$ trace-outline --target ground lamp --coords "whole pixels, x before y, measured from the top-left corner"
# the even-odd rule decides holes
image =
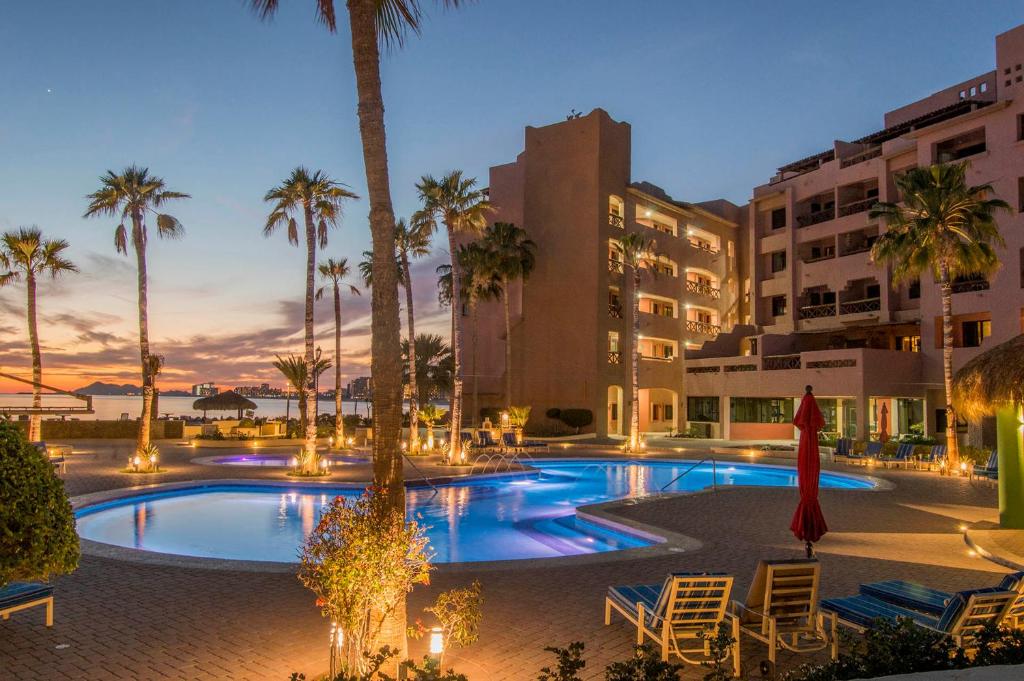
[[[954,406],[958,414],[974,421],[993,414],[996,419],[997,436],[998,486],[1000,527],[1024,530],[1024,443],[1022,439],[1022,405],[1024,401],[1024,335],[1020,335],[977,356],[962,367],[955,376],[953,387]]]
[[[440,626],[435,626],[430,629],[429,646],[429,650],[430,656],[440,662],[444,651],[444,642],[443,631]]]

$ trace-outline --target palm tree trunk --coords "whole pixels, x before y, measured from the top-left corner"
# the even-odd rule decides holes
[[[413,297],[410,266],[407,252],[403,249],[401,256],[404,285],[406,295],[408,326],[408,340],[409,350],[408,357],[410,397],[409,402],[409,417],[410,429],[409,452],[419,452],[419,420],[418,415],[419,405],[416,376],[416,357]]]
[[[638,294],[640,283],[639,272],[634,265],[633,287],[631,293],[632,321],[630,373],[631,391],[631,414],[629,444],[630,451],[638,451],[640,444],[639,392],[638,371],[640,318],[639,320],[639,299]]]
[[[402,404],[402,375],[397,270],[394,265],[395,237],[395,222],[390,193],[376,21],[377,0],[347,0],[355,75],[358,94],[358,114],[370,206],[370,224],[372,240],[372,295],[371,372],[373,383],[372,395],[374,419],[373,430],[374,484],[387,495],[390,506],[395,512],[405,514],[405,497],[403,475],[403,458],[399,448]],[[398,652],[397,659],[405,659],[407,655],[406,622],[406,602],[403,596],[386,619],[381,630],[380,641]],[[389,665],[391,671],[397,671],[397,666]]]
[[[952,287],[948,267],[941,266],[939,280],[942,310],[943,352],[943,367],[947,425],[946,431],[947,447],[947,457],[950,471],[958,470],[959,456],[959,450],[956,429],[956,414],[952,403],[953,365]]]
[[[451,463],[463,463],[461,435],[463,384],[461,352],[461,274],[456,255],[457,251],[454,230],[448,225],[449,246],[451,257],[452,293],[451,311],[452,315],[452,331],[451,346],[453,362],[453,375],[450,411],[452,436],[450,445]]]
[[[479,407],[478,372],[477,366],[478,322],[478,307],[476,301],[472,301],[472,355],[471,360],[472,364],[473,386],[473,411],[471,415],[471,424],[475,427],[478,422],[480,412]]]
[[[154,383],[150,363],[150,351],[148,331],[148,281],[146,258],[146,242],[142,210],[136,209],[132,213],[133,231],[132,235],[137,261],[138,300],[140,352],[142,375],[142,409],[137,436],[136,455],[142,459],[141,465],[145,470],[151,466],[145,452],[150,443],[150,434]]]
[[[30,269],[26,277],[27,299],[27,315],[28,327],[32,356],[33,378],[33,409],[41,409],[41,388],[40,384],[42,379],[41,356],[37,328],[36,297],[36,277]],[[41,429],[41,414],[36,413],[30,416],[29,425],[29,441],[36,442],[42,440]]]
[[[506,409],[510,409],[512,402],[512,377],[511,373],[512,363],[512,345],[511,332],[509,290],[509,280],[506,275],[502,280],[504,319],[506,335],[505,354],[505,405]]]
[[[334,442],[335,446],[341,448],[344,444],[344,426],[342,410],[341,371],[341,332],[340,328],[341,318],[340,289],[336,279],[333,286],[335,325],[335,406],[336,410]]]
[[[314,348],[314,296],[316,257],[316,228],[311,207],[308,202],[304,207],[307,258],[305,278],[304,351],[307,368],[307,391],[305,400],[306,404],[307,419],[304,434],[304,449],[301,468],[304,473],[313,474],[318,473],[318,465],[316,445],[317,428],[316,419],[316,362]]]

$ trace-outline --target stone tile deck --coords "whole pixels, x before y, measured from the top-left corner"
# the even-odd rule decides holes
[[[49,631],[42,626],[42,612],[25,612],[0,625],[0,678],[4,680],[231,679],[285,681],[293,670],[313,675],[326,669],[327,625],[314,606],[312,597],[292,575],[153,566],[84,555],[78,572],[56,580],[56,625]],[[504,569],[439,567],[429,588],[418,588],[410,600],[410,620],[441,590],[480,579],[486,596],[480,642],[463,651],[455,651],[445,660],[475,681],[534,679],[539,668],[552,661],[542,648],[581,639],[587,643],[587,678],[602,679],[605,663],[629,656],[634,635],[624,623],[603,626],[603,596],[609,584],[660,582],[670,570],[717,570],[737,575],[736,598],[744,595],[759,557],[800,557],[803,549],[787,530],[797,498],[797,490],[724,488],[718,492],[672,497],[625,507],[617,512],[630,519],[697,538],[704,544],[694,552],[632,560],[597,560],[591,564],[535,567],[526,561]],[[822,490],[822,505],[831,530],[817,547],[823,570],[823,596],[853,593],[861,582],[890,578],[914,579],[948,591],[996,582],[1004,568],[969,554],[958,525],[992,515],[997,495],[992,487],[926,473],[874,470],[869,472],[894,483],[893,490],[873,492]],[[189,458],[207,452],[161,443],[167,473],[147,479],[116,472],[133,448],[129,441],[79,442],[65,478],[68,492],[74,495],[146,483],[222,477],[277,478],[281,473],[255,469],[197,466]],[[753,679],[765,651],[745,638],[744,659]],[[370,466],[358,464],[336,474],[336,479],[366,478]],[[782,668],[808,658],[780,657]],[[412,655],[422,655],[424,642],[413,642]],[[699,679],[703,672],[691,669],[685,678]]]

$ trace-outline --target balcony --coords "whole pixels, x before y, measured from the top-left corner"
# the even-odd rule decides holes
[[[799,227],[806,227],[828,221],[835,218],[835,211],[834,206],[802,215],[797,217],[797,223]]]
[[[675,357],[663,357],[652,355],[647,355],[641,354],[640,357],[641,360],[662,363],[670,363],[674,361]]]
[[[951,287],[954,294],[970,292],[975,292],[988,290],[990,286],[988,280],[982,277],[977,278],[963,279],[959,279],[953,282]]]
[[[608,306],[608,313],[611,318],[618,319],[623,319],[623,313],[621,304],[616,302],[610,302]]]
[[[716,256],[720,251],[720,249],[707,242],[699,240],[690,239],[689,244],[691,247],[701,252]]]
[[[621,364],[622,360],[622,355],[621,351],[608,351],[608,364]]]
[[[716,336],[720,333],[721,329],[720,325],[713,324],[706,322],[694,320],[686,320],[686,329],[688,332],[711,336]]]
[[[686,283],[686,291],[692,293],[708,297],[714,299],[721,299],[721,290],[710,285],[702,282],[687,280]]]
[[[871,209],[878,201],[877,197],[870,197],[840,206],[839,211],[839,217],[843,217],[867,211]]]
[[[880,310],[880,298],[871,298],[851,301],[841,302],[839,306],[839,314],[842,315],[874,312]]]
[[[799,319],[803,320],[810,319],[814,319],[831,317],[836,315],[836,305],[832,303],[830,304],[824,304],[804,306],[799,308]]]
[[[613,260],[609,259],[608,264],[608,269],[609,273],[616,274],[622,274],[624,271],[624,265],[622,261]]]
[[[840,164],[840,168],[845,168],[882,156],[882,148],[879,144],[879,146],[871,148],[854,155],[841,159]]]
[[[801,368],[801,354],[793,354],[791,355],[769,356],[763,357],[762,365],[762,369],[767,371],[774,370],[792,370]]]
[[[620,228],[624,228],[624,220],[623,216],[618,214],[610,213],[608,221],[610,226]]]

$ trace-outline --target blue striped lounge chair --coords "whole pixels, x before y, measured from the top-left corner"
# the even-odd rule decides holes
[[[970,479],[979,478],[990,481],[998,481],[998,454],[997,450],[992,450],[986,464],[983,467],[976,464],[972,467],[970,474]]]
[[[880,582],[860,585],[860,593],[899,606],[937,617],[941,617],[948,605],[958,594],[941,591],[917,583],[900,580],[888,580]],[[1004,576],[995,589],[1014,592],[1016,597],[1004,615],[1004,619],[1000,624],[1016,629],[1024,628],[1024,572],[1015,572]]]
[[[847,458],[848,462],[860,465],[867,465],[869,460],[878,459],[882,451],[882,442],[867,442],[863,454],[855,454],[851,448],[850,454]]]
[[[49,585],[33,583],[12,582],[0,589],[0,618],[5,621],[9,619],[12,613],[38,606],[46,606],[45,623],[47,627],[53,627],[53,587]]]
[[[490,430],[482,429],[477,432],[478,439],[476,446],[481,449],[494,449],[499,447],[498,443],[494,441]]]
[[[681,572],[670,574],[662,584],[638,585],[610,587],[605,602],[605,625],[611,624],[613,610],[617,612],[637,628],[636,641],[639,646],[648,637],[660,647],[662,659],[667,661],[672,653],[691,665],[709,661],[710,651],[703,635],[709,629],[715,633],[720,623],[728,619],[732,622],[733,636],[737,641],[731,648],[734,676],[739,677],[740,655],[736,621],[726,611],[734,580],[732,576],[716,573]]]
[[[918,462],[918,467],[925,470],[939,469],[946,458],[946,453],[947,449],[946,445],[939,444],[932,447],[928,455]]]
[[[515,433],[511,432],[502,432],[502,446],[508,451],[536,449],[548,449],[548,445],[546,442],[527,440],[523,440],[517,441]]]
[[[878,461],[888,468],[891,466],[900,467],[904,466],[908,467],[914,463],[913,459],[914,445],[910,443],[900,443],[894,456],[890,457],[880,456]]]
[[[818,597],[820,578],[820,565],[816,559],[760,561],[745,602],[732,601],[732,615],[738,619],[739,631],[767,645],[770,671],[774,673],[778,650],[782,648],[797,653],[812,653],[829,648],[832,659],[836,659],[838,652],[835,618],[829,617],[819,610]]]
[[[833,453],[833,461],[837,458],[849,458],[852,453],[852,441],[848,438],[837,438]]]
[[[928,613],[901,606],[875,596],[862,593],[854,596],[830,599],[822,601],[822,609],[833,614],[841,625],[863,632],[879,619],[895,621],[899,618],[907,618],[918,626],[950,636],[958,646],[969,648],[973,639],[984,627],[1001,623],[1018,597],[1016,592],[998,588],[991,587],[958,592],[945,603],[940,613]],[[921,596],[934,599],[936,595],[927,596]]]

